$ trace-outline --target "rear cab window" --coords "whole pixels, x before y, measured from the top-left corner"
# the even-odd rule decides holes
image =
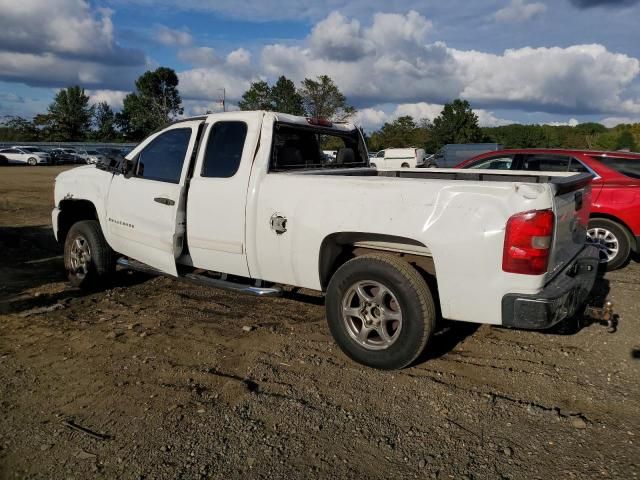
[[[361,168],[370,166],[366,147],[358,130],[345,131],[329,128],[307,126],[285,123],[276,123],[271,155],[269,171],[274,172],[344,168]],[[323,150],[332,150],[337,151],[335,157],[330,157],[324,154]]]

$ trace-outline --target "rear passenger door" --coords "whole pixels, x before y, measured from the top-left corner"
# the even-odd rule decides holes
[[[194,171],[190,182],[187,209],[187,242],[193,265],[199,268],[247,277],[250,276],[246,256],[246,241],[245,235],[247,190],[253,161],[257,149],[263,115],[258,112],[236,112],[212,117],[206,125]]]

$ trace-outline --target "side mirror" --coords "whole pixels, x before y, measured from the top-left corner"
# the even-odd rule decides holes
[[[126,159],[127,158],[123,158],[121,166],[121,171],[125,178],[130,178],[133,176],[134,172],[135,161]]]

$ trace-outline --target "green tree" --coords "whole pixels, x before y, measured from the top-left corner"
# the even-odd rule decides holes
[[[410,116],[400,116],[392,122],[388,122],[383,125],[380,130],[372,134],[369,143],[372,150],[379,150],[385,148],[424,147],[427,141],[431,126],[427,119],[421,120],[419,124]]]
[[[95,129],[94,136],[96,140],[103,141],[108,141],[112,140],[116,137],[115,124],[115,114],[109,105],[105,102],[101,102],[95,106],[94,119]]]
[[[241,110],[265,110],[274,111],[274,103],[272,97],[272,89],[266,81],[258,81],[252,83],[247,91],[242,95],[242,99],[238,103],[238,105]]]
[[[289,79],[284,76],[280,76],[276,83],[271,89],[271,100],[274,111],[295,115],[304,115],[303,101],[301,95],[296,91],[295,84]]]
[[[39,140],[40,136],[39,130],[33,122],[29,121],[22,117],[18,116],[10,117],[0,125],[0,141],[23,141],[27,142]]]
[[[433,124],[430,132],[431,136],[428,146],[430,150],[435,151],[447,144],[454,143],[473,143],[480,142],[485,140],[485,136],[478,124],[478,117],[472,110],[468,101],[457,99],[445,105],[440,115],[433,120]]]
[[[616,141],[615,150],[624,150],[635,151],[637,146],[633,135],[629,129],[624,129],[618,136]]]
[[[316,118],[322,118],[335,121],[342,121],[346,120],[356,112],[355,108],[347,104],[345,95],[341,93],[331,78],[326,75],[320,75],[316,80],[305,78],[302,82],[302,88],[298,91],[302,98],[305,115]]]
[[[55,96],[53,101],[48,108],[48,116],[42,119],[49,122],[48,126],[45,122],[44,128],[50,128],[53,139],[63,141],[76,141],[85,139],[90,129],[93,112],[93,107],[89,105],[89,97],[85,94],[85,90],[77,85],[60,90]]]
[[[141,75],[135,82],[136,90],[125,97],[121,114],[117,118],[117,123],[127,137],[134,139],[140,139],[161,128],[171,121],[178,115],[183,114],[182,101],[177,87],[179,82],[178,78],[174,70],[166,67],[160,67],[154,71],[148,71]]]

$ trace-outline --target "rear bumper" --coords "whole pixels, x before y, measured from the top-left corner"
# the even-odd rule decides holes
[[[574,315],[584,304],[595,282],[598,269],[598,253],[596,248],[592,246],[586,246],[572,262],[537,294],[533,295],[523,294],[506,294],[502,300],[502,324],[507,327],[527,329],[544,329],[549,328],[561,321]]]

